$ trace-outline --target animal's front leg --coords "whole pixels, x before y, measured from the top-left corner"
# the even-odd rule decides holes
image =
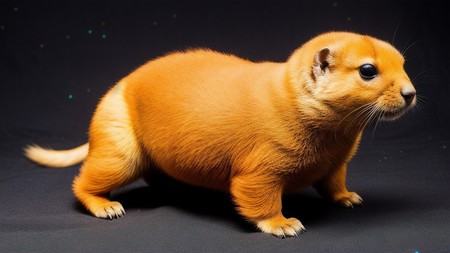
[[[357,193],[348,191],[346,185],[346,172],[347,168],[346,164],[344,164],[336,169],[332,170],[326,175],[320,181],[315,184],[315,187],[319,193],[323,196],[340,205],[346,207],[352,207],[352,208],[356,205],[361,205],[363,201],[361,197]]]
[[[295,218],[285,218],[281,212],[282,206],[281,202],[282,192],[282,186],[274,179],[269,175],[254,175],[250,174],[248,175],[236,177],[232,179],[231,189],[231,193],[239,211],[245,218],[252,222],[263,232],[271,234],[283,238],[289,236],[297,236],[305,231],[307,231],[299,220]]]

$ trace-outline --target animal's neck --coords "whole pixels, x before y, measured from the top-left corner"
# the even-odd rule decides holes
[[[289,127],[291,132],[296,138],[299,143],[309,143],[315,145],[325,145],[334,143],[337,144],[340,142],[353,141],[362,130],[364,125],[358,111],[353,111],[346,108],[341,109],[335,106],[332,102],[329,103],[317,100],[312,93],[306,88],[306,84],[293,83],[290,75],[286,73],[284,81],[284,92],[285,96],[280,96],[279,101],[283,101],[283,106],[278,106],[280,115],[281,113],[285,120],[285,125]],[[302,80],[307,80],[306,74],[303,74]]]
[[[362,130],[363,126],[361,120],[350,115],[345,111],[341,111],[331,108],[319,103],[305,103],[302,108],[298,108],[298,119],[300,123],[307,132],[316,133],[320,134],[323,133],[342,136],[353,136]]]

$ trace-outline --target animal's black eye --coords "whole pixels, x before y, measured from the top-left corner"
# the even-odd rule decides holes
[[[360,76],[365,80],[370,80],[374,78],[378,75],[378,71],[377,71],[376,67],[371,64],[365,64],[361,66],[360,65],[359,70]]]

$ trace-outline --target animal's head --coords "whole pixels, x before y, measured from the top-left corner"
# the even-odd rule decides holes
[[[409,78],[404,69],[404,58],[393,46],[386,42],[367,36],[352,33],[340,32],[332,32],[315,37],[295,52],[288,62],[291,82],[303,86],[300,92],[308,93],[308,98],[317,102],[313,106],[318,110],[332,111],[336,115],[354,122],[361,122],[365,123],[371,119],[378,118],[384,120],[395,120],[401,116],[416,103],[416,92]]]

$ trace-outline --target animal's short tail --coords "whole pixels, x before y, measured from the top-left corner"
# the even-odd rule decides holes
[[[87,143],[73,149],[65,150],[56,150],[46,149],[36,145],[27,146],[24,150],[26,157],[31,160],[41,165],[49,167],[59,168],[71,166],[79,163],[83,161],[86,157],[88,153],[89,148],[89,144]]]

